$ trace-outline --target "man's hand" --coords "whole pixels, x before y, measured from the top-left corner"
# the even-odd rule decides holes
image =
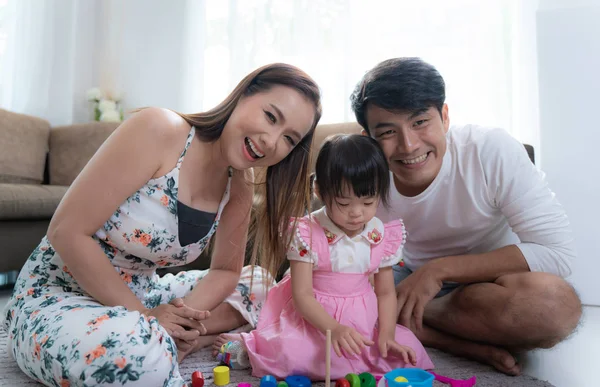
[[[413,325],[417,330],[421,330],[423,325],[423,316],[425,307],[435,296],[442,288],[443,282],[438,271],[428,264],[426,264],[414,272],[401,282],[396,288],[398,304],[398,310],[399,323],[409,328]]]

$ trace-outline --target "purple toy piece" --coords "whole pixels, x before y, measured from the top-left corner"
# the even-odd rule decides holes
[[[441,375],[436,374],[435,372],[429,371],[433,376],[434,374],[435,379],[443,383],[449,384],[452,387],[470,387],[475,386],[476,382],[476,376],[474,376],[467,380],[462,380],[454,379]]]

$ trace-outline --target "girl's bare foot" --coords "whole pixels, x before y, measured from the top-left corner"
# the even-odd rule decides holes
[[[217,335],[212,344],[213,353],[212,351],[213,357],[216,357],[220,350],[223,345],[231,341],[242,341],[242,339],[241,334],[237,333],[225,333],[223,334]]]

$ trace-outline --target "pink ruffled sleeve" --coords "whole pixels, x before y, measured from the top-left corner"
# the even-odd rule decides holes
[[[380,268],[392,266],[398,264],[402,264],[403,260],[403,249],[407,235],[404,224],[402,220],[395,220],[385,224],[384,236],[382,241],[383,245],[383,256],[378,267]]]
[[[295,232],[287,252],[287,260],[294,260],[308,263],[312,263],[315,268],[318,263],[318,257],[316,253],[310,249],[311,245],[310,240],[310,222],[306,217],[298,219]]]

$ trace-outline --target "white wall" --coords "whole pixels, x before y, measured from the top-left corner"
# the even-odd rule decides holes
[[[564,1],[542,1],[537,20],[537,34],[539,74],[541,147],[544,156],[540,167],[546,172],[550,186],[556,193],[559,200],[565,207],[574,230],[578,255],[571,280],[581,295],[584,303],[590,305],[600,305],[600,201],[600,169],[597,158],[600,151],[600,121],[598,110],[600,99],[600,1]]]

